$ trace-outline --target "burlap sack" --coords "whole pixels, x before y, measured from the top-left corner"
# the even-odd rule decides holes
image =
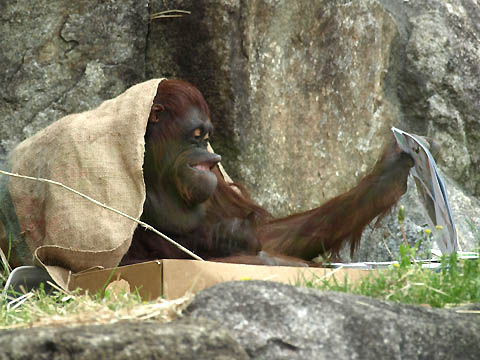
[[[142,170],[144,154],[144,136],[149,113],[160,79],[155,79],[133,86],[116,98],[106,101],[97,108],[83,113],[66,116],[18,145],[11,155],[9,167],[11,172],[58,181],[91,197],[136,218],[140,218],[145,198],[145,189]],[[37,264],[45,267],[52,277],[61,287],[68,288],[70,272],[79,272],[94,267],[115,267],[129,247],[136,224],[132,221],[92,203],[75,194],[55,185],[29,180],[2,176],[0,187],[0,243],[6,254],[11,244],[11,262],[17,265]]]

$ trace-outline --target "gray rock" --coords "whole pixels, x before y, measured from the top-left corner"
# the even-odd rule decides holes
[[[219,284],[198,294],[188,308],[183,319],[166,324],[147,322],[126,322],[113,324],[55,328],[35,328],[0,332],[0,360],[41,359],[163,359],[359,359],[477,359],[480,351],[480,318],[472,313],[479,309],[477,304],[461,307],[459,312],[384,302],[360,296],[301,288],[278,283],[257,281],[244,281]]]
[[[153,12],[169,8],[190,10],[192,14],[179,20],[174,19],[154,22],[151,27],[147,57],[147,75],[152,76],[166,75],[189,79],[199,86],[209,102],[216,130],[213,146],[223,155],[225,168],[233,178],[247,185],[257,200],[275,214],[282,215],[319,205],[327,199],[353,185],[375,161],[395,120],[391,113],[392,105],[385,99],[383,90],[384,76],[389,66],[390,46],[397,32],[393,18],[375,1],[365,0],[352,2],[323,0],[306,2],[261,0],[218,2],[200,2],[192,0],[158,1],[152,3]],[[170,50],[166,57],[163,48]]]
[[[0,30],[2,37],[0,56],[0,90],[2,94],[0,101],[0,159],[4,159],[7,153],[15,144],[38,131],[64,115],[93,108],[106,99],[114,97],[133,84],[144,80],[145,70],[145,52],[148,18],[147,0],[129,0],[100,2],[84,0],[71,2],[63,0],[54,2],[43,0],[33,2],[22,0],[4,0],[0,5]]]
[[[234,179],[247,185],[255,199],[277,216],[307,210],[353,186],[373,164],[390,134],[390,125],[437,139],[444,146],[439,166],[444,171],[463,250],[473,250],[479,240],[466,221],[479,227],[480,161],[479,133],[480,95],[480,9],[471,0],[359,0],[277,1],[261,0],[199,1],[195,0],[49,1],[3,0],[0,5],[0,30],[2,34],[0,57],[0,163],[14,145],[64,115],[93,108],[105,99],[115,96],[131,85],[150,77],[177,77],[193,82],[201,89],[210,105],[216,129],[213,146],[223,157],[223,164]],[[395,255],[402,239],[395,214],[380,230],[366,233],[356,260],[390,260],[383,239]],[[402,202],[412,216],[405,221],[408,241],[415,244],[425,223],[411,186],[409,193]],[[148,22],[148,14],[168,9],[190,10],[192,15]]]
[[[193,12],[184,18],[154,21],[149,34],[147,57],[147,75],[187,78],[199,86],[210,104],[215,126],[214,147],[223,157],[223,164],[234,179],[247,185],[256,200],[277,216],[312,208],[354,185],[371,167],[390,133],[391,125],[438,140],[443,148],[439,166],[444,171],[463,250],[474,250],[479,240],[466,221],[466,217],[479,227],[477,194],[478,160],[479,115],[478,37],[480,9],[468,1],[452,0],[372,1],[368,0],[299,2],[258,0],[219,2],[201,2],[190,0],[153,0],[151,10],[184,9]],[[366,231],[359,254],[352,260],[391,260],[383,241],[396,256],[403,239],[394,213],[378,231]],[[410,186],[409,194],[401,202],[407,209],[406,231],[408,242],[412,244],[419,240],[426,224],[414,187]]]
[[[480,344],[478,337],[480,326],[479,318],[444,310],[398,304],[352,295],[299,288],[272,282],[247,281],[220,284],[198,294],[187,310],[191,317],[207,318],[217,321],[231,331],[233,337],[239,341],[252,359],[448,359],[478,359]]]
[[[479,75],[480,53],[480,8],[474,2],[453,0],[445,1],[431,0],[399,1],[381,0],[380,2],[394,17],[399,32],[392,45],[392,60],[385,91],[397,106],[398,116],[402,119],[401,126],[408,131],[428,136],[438,141],[441,145],[440,157],[437,162],[446,183],[454,220],[456,224],[460,248],[465,251],[477,250],[480,242],[478,230],[480,222],[479,214],[480,204],[478,200],[479,188],[480,130],[480,79]],[[364,243],[356,259],[389,260],[382,238],[384,236],[388,247],[395,253],[403,241],[394,215],[377,234],[363,236]],[[409,193],[400,201],[407,209],[406,231],[409,243],[413,244],[423,236],[422,232],[427,226],[413,185],[409,184]],[[392,238],[386,234],[396,234]],[[437,246],[430,241],[433,247]]]
[[[160,324],[144,322],[130,322],[105,325],[97,325],[61,328],[36,328],[25,330],[0,331],[0,359],[19,360],[24,359],[39,360],[43,359],[54,360],[66,359],[77,360],[106,359],[203,359],[207,360],[214,359],[222,360],[231,359],[249,359],[240,345],[217,323],[203,319],[187,320],[165,324]]]
[[[397,1],[383,0],[381,1],[397,20],[398,25],[402,30],[398,39],[397,63],[398,81],[396,85],[406,126],[411,129],[435,138],[443,144],[443,157],[440,164],[448,175],[464,186],[470,194],[480,195],[480,149],[478,145],[480,138],[479,130],[480,116],[480,79],[479,75],[480,51],[480,10],[476,2],[457,0],[441,1],[437,0],[409,1]]]

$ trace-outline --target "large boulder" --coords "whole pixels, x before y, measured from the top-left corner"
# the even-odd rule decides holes
[[[166,1],[169,7],[188,10],[192,13],[184,18],[154,22],[151,27],[147,57],[147,74],[158,77],[165,69],[170,69],[169,75],[190,79],[200,87],[210,104],[216,129],[214,148],[222,153],[227,171],[250,188],[256,200],[278,216],[319,205],[327,199],[353,185],[375,161],[395,120],[391,105],[384,95],[383,85],[388,68],[392,41],[397,32],[393,18],[376,1],[364,0],[346,4],[340,1],[321,1],[299,2],[282,0],[273,2],[261,0],[220,2],[199,2],[194,0]],[[153,1],[152,8],[162,10],[164,1]],[[171,49],[165,57],[164,48]]]
[[[480,352],[480,322],[477,306],[446,310],[399,304],[376,300],[360,296],[301,288],[272,282],[252,281],[221,283],[198,294],[187,309],[183,319],[165,324],[150,322],[131,322],[58,328],[38,328],[0,332],[0,360],[41,359],[131,359],[270,359],[413,359],[477,359]]]
[[[470,315],[443,310],[380,301],[360,296],[300,288],[272,282],[249,281],[220,284],[198,294],[187,310],[191,317],[206,318],[217,321],[230,331],[253,359],[430,359],[477,359],[480,352],[480,320]]]
[[[190,0],[153,0],[151,10],[182,9],[192,11],[189,16],[152,22],[149,34],[147,57],[147,75],[151,77],[165,75],[189,79],[200,87],[211,106],[216,131],[214,147],[223,157],[225,166],[234,179],[246,184],[255,199],[275,214],[280,216],[314,207],[354,185],[370,168],[390,136],[390,127],[394,125],[405,130],[437,139],[443,149],[439,164],[445,175],[462,250],[475,250],[478,240],[467,221],[477,226],[480,221],[477,185],[479,151],[477,146],[479,113],[477,65],[479,61],[478,7],[458,0],[392,1],[359,0],[354,2],[334,1],[299,2],[258,0],[221,2],[216,1],[202,2]],[[395,213],[379,231],[367,231],[362,247],[354,260],[391,260],[387,247],[396,255],[403,240]],[[409,196],[401,202],[407,207],[406,235],[412,245],[421,238],[426,222],[412,181]],[[435,246],[431,239],[424,239],[424,248]],[[350,260],[346,252],[343,259]]]
[[[354,185],[372,166],[390,135],[391,125],[437,139],[443,147],[439,165],[444,172],[463,251],[475,249],[478,239],[466,221],[480,225],[480,181],[479,112],[480,10],[473,2],[458,0],[361,0],[350,2],[339,0],[298,1],[238,0],[225,1],[167,0],[102,2],[86,0],[72,2],[40,0],[36,2],[5,0],[0,5],[0,29],[2,33],[0,64],[4,70],[0,75],[0,162],[15,144],[64,115],[93,108],[103,100],[117,95],[133,84],[152,77],[174,77],[186,79],[201,89],[210,105],[215,126],[214,147],[223,157],[223,163],[234,180],[245,183],[256,200],[277,216],[312,208]],[[403,238],[395,216],[391,216],[380,231],[368,231],[356,260],[390,260],[387,246],[395,255]],[[426,225],[414,189],[411,185],[409,193],[402,202],[407,208],[406,233],[410,243],[417,241]],[[162,18],[148,22],[148,14],[169,9],[189,10],[192,14],[179,18]]]
[[[398,34],[392,47],[392,60],[389,75],[393,80],[386,83],[386,91],[398,100],[398,109],[404,129],[436,139],[441,145],[441,152],[438,164],[443,173],[458,234],[459,245],[462,250],[477,250],[479,239],[479,232],[472,229],[471,224],[478,229],[480,225],[480,203],[478,199],[480,192],[480,126],[480,79],[479,74],[480,54],[480,7],[471,1],[452,0],[446,1],[433,0],[411,1],[382,0],[379,1],[394,18],[398,29]],[[407,196],[403,203],[411,215],[409,221],[414,225],[406,227],[412,235],[425,229],[422,213],[416,205],[416,197]],[[410,237],[412,242],[418,240],[420,235]],[[399,229],[390,224],[390,230]],[[394,247],[399,245],[389,244]]]
[[[107,99],[114,97],[132,85],[144,80],[145,70],[145,53],[148,22],[148,0],[128,0],[113,2],[83,1],[55,1],[41,0],[33,2],[26,0],[3,0],[0,5],[0,31],[2,38],[0,57],[0,93],[0,160],[5,159],[7,152],[17,143],[65,115],[90,109]]]
[[[444,146],[440,163],[448,175],[463,185],[470,194],[480,195],[480,135],[479,128],[480,116],[480,78],[479,74],[480,52],[480,8],[475,2],[458,0],[441,1],[437,0],[409,1],[382,0],[380,1],[396,20],[399,35],[396,41],[396,71],[398,78],[396,85],[405,125],[411,130],[434,137]]]
[[[196,359],[213,360],[236,359],[243,360],[248,358],[246,353],[236,340],[231,337],[230,333],[215,322],[204,319],[191,321],[187,320],[164,324],[141,322],[127,322],[118,324],[82,326],[61,328],[36,328],[25,330],[0,331],[0,360],[19,360],[23,359],[40,360],[46,359],[51,360],[69,359],[75,360],[110,359],[140,360],[147,359]]]

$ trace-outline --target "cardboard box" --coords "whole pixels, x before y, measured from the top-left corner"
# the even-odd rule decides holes
[[[73,275],[71,288],[80,288],[93,293],[103,289],[108,284],[114,281],[121,280],[128,282],[131,292],[137,288],[143,300],[151,300],[161,296],[169,300],[178,298],[189,292],[195,293],[221,282],[236,280],[271,280],[294,285],[305,280],[309,281],[315,278],[322,278],[333,277],[341,284],[346,278],[350,282],[355,282],[368,275],[372,271],[355,269],[309,268],[232,264],[191,260],[166,259],[121,267],[113,269],[97,270]]]

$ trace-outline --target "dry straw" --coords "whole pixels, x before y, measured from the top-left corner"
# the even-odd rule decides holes
[[[191,302],[194,296],[190,293],[180,298],[173,300],[158,299],[148,303],[139,303],[127,292],[113,292],[101,301],[88,295],[77,295],[65,292],[57,287],[57,291],[61,292],[56,302],[51,302],[47,305],[38,300],[34,293],[30,292],[25,294],[20,306],[11,307],[8,311],[10,316],[18,315],[18,321],[7,326],[0,326],[0,329],[7,329],[41,327],[57,327],[115,323],[127,321],[155,321],[164,323],[177,319]],[[28,314],[28,320],[22,320],[23,314]],[[60,306],[62,302],[66,306]]]

